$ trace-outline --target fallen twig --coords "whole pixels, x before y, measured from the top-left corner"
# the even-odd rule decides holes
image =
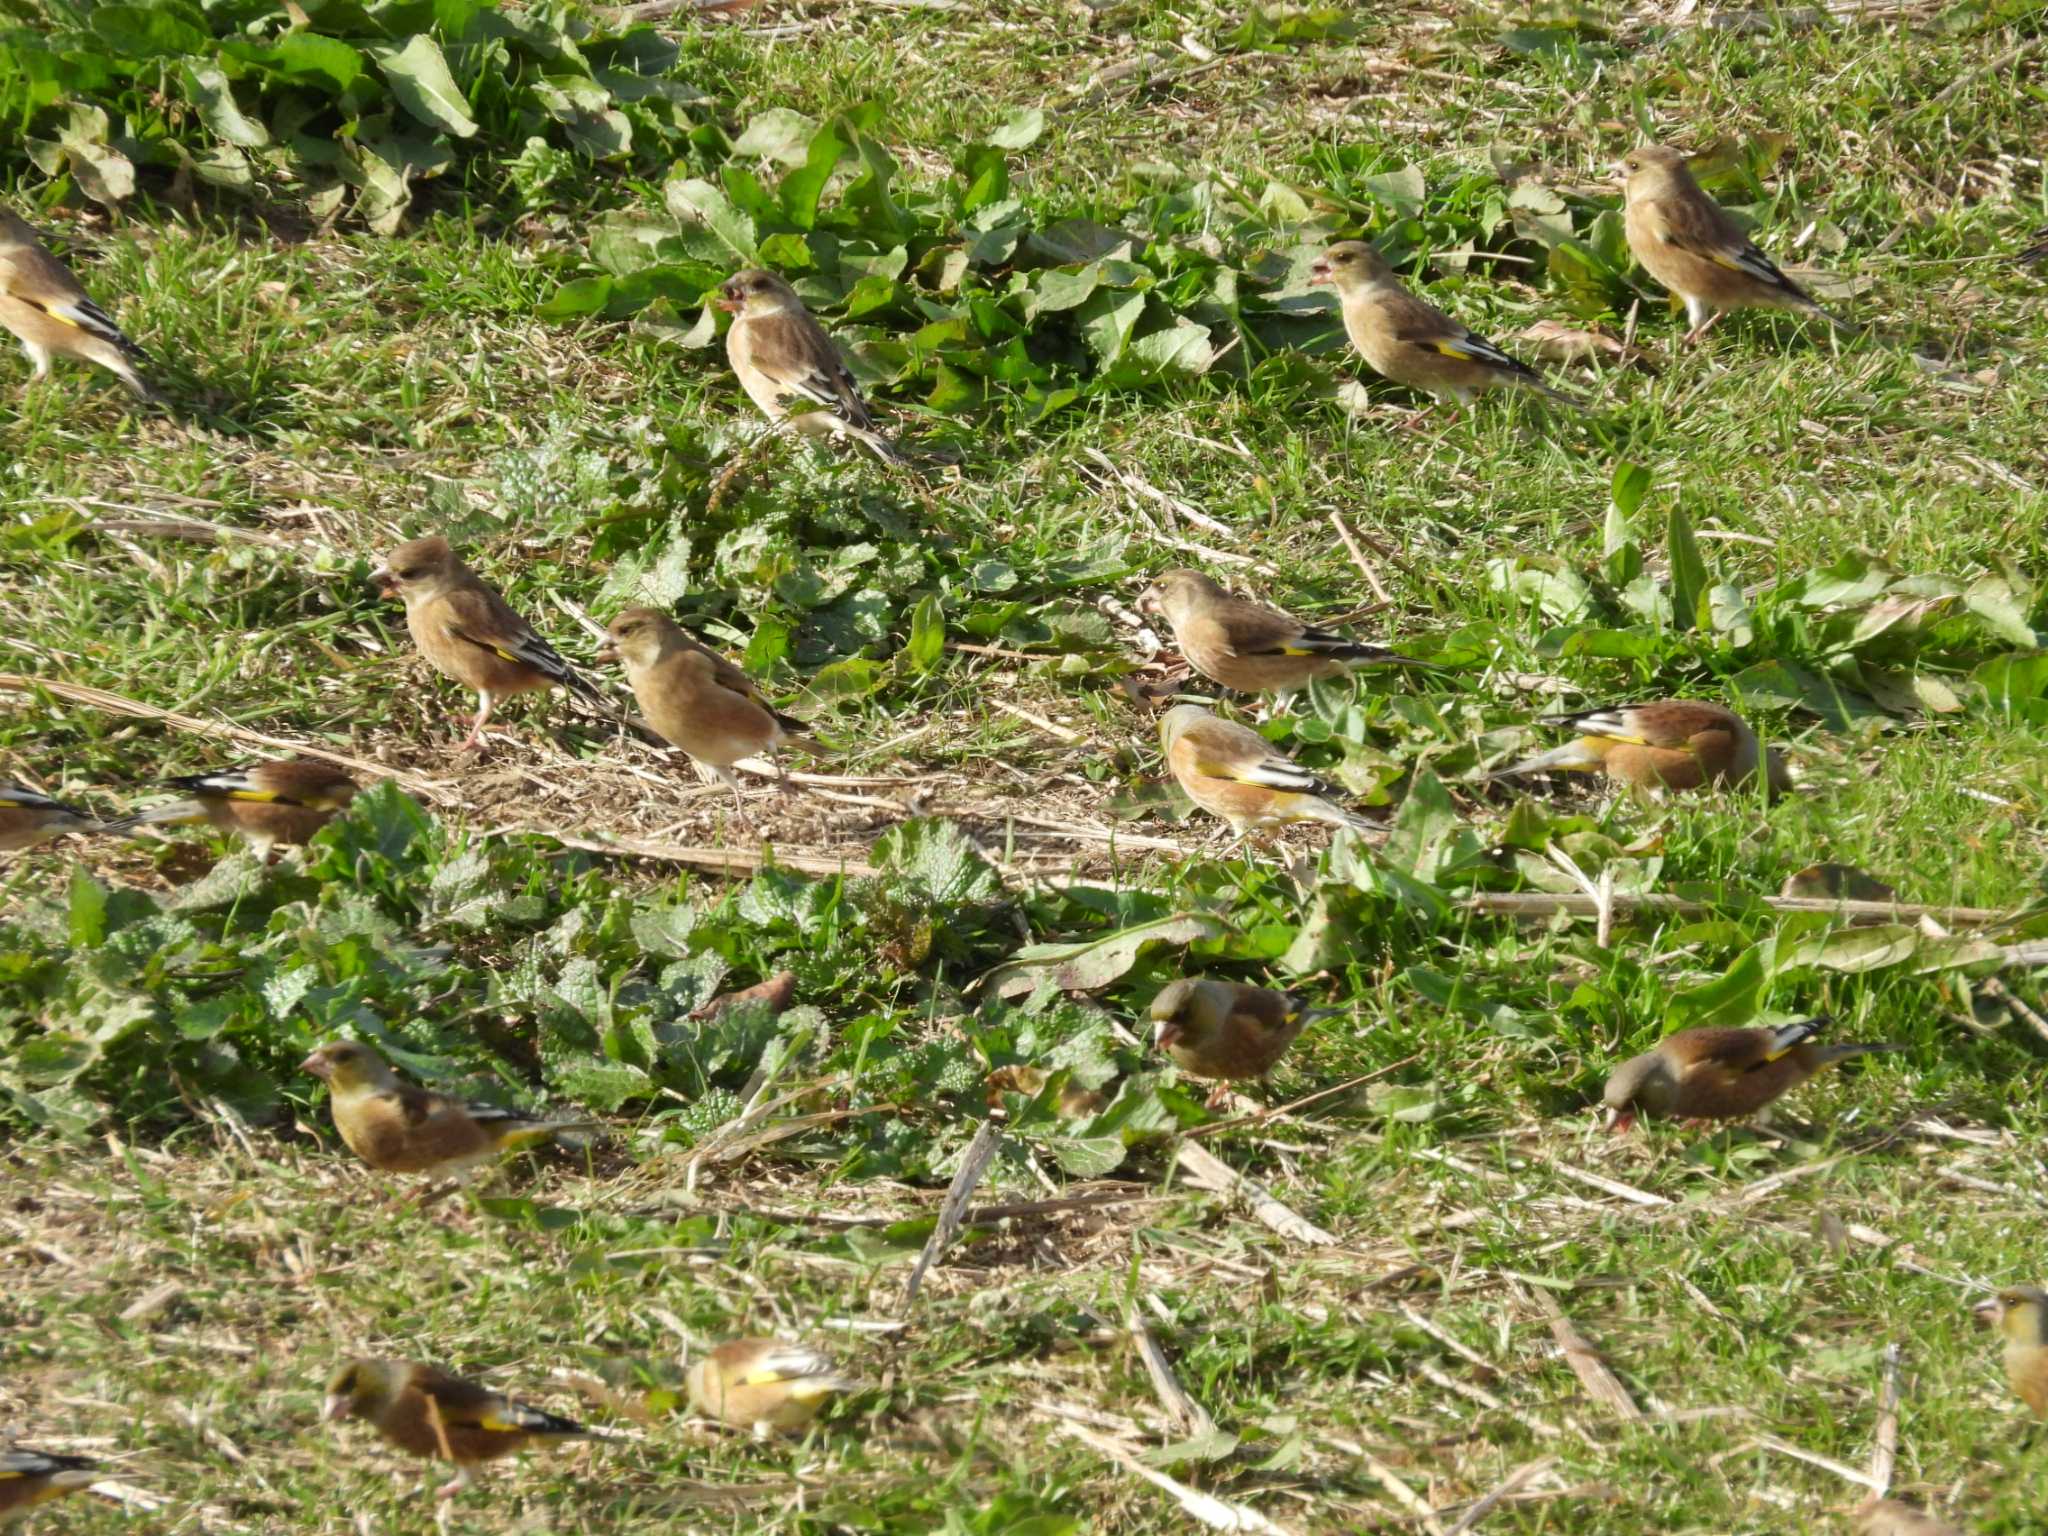
[[[984,1120],[966,1151],[942,1204],[934,1228],[905,1285],[902,1308],[906,1314],[915,1305],[925,1273],[940,1257],[960,1229],[974,1191],[999,1148],[1002,1131],[996,1120]]]
[[[1168,1493],[1189,1517],[1213,1530],[1271,1536],[1287,1536],[1286,1529],[1250,1507],[1231,1503],[1190,1487],[1143,1464],[1121,1444],[1064,1418],[1060,1427],[1068,1435],[1093,1448],[1127,1472]]]
[[[1551,1295],[1541,1287],[1525,1292],[1547,1316],[1553,1336],[1571,1367],[1591,1397],[1608,1407],[1616,1416],[1629,1423],[1644,1423],[1644,1415],[1624,1386]]]
[[[1194,1436],[1213,1434],[1215,1427],[1212,1417],[1182,1387],[1163,1349],[1135,1305],[1129,1311],[1128,1328],[1155,1392],[1168,1414],[1184,1433]]]
[[[1391,607],[1395,601],[1380,579],[1375,568],[1366,557],[1359,543],[1339,513],[1333,510],[1329,514],[1329,520],[1380,603]]]
[[[1176,1151],[1176,1161],[1200,1187],[1244,1200],[1254,1216],[1270,1229],[1291,1240],[1315,1246],[1334,1246],[1338,1239],[1289,1208],[1259,1182],[1235,1170],[1193,1142],[1183,1138]]]
[[[1445,1536],[1462,1536],[1501,1503],[1516,1494],[1528,1483],[1556,1465],[1556,1458],[1544,1458],[1517,1468],[1499,1485],[1469,1507],[1456,1523],[1446,1531]]]
[[[1901,1357],[1903,1352],[1896,1342],[1887,1347],[1884,1358],[1878,1410],[1875,1426],[1873,1451],[1868,1471],[1869,1485],[1876,1495],[1882,1496],[1888,1492],[1898,1450]]]

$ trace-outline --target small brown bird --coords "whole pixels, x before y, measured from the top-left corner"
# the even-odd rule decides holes
[[[809,1347],[766,1338],[751,1338],[722,1343],[688,1369],[685,1385],[692,1405],[702,1414],[733,1427],[751,1430],[757,1436],[803,1428],[835,1397],[857,1389],[859,1382],[841,1373],[829,1357]]]
[[[1581,409],[1584,401],[1549,384],[1540,374],[1407,290],[1376,247],[1365,241],[1343,241],[1329,247],[1311,269],[1311,284],[1335,286],[1348,339],[1374,370],[1393,382],[1463,405],[1492,388],[1509,387],[1529,388],[1555,401]]]
[[[451,1461],[457,1466],[457,1477],[435,1491],[438,1499],[452,1499],[471,1484],[476,1464],[518,1452],[532,1442],[612,1438],[569,1419],[521,1404],[433,1365],[386,1359],[358,1358],[344,1362],[328,1380],[322,1420],[329,1422],[351,1417],[370,1423],[387,1442],[417,1457]]]
[[[267,858],[275,845],[303,845],[354,798],[359,786],[351,776],[333,764],[307,756],[254,764],[244,769],[175,777],[162,781],[166,787],[185,791],[191,798],[144,811],[109,824],[114,831],[141,825],[210,825],[223,832],[240,833],[259,857]]]
[[[33,1508],[87,1487],[100,1478],[94,1462],[84,1457],[41,1452],[19,1445],[0,1451],[0,1527],[26,1520]]]
[[[609,708],[601,692],[575,669],[455,554],[445,538],[431,535],[398,545],[371,578],[385,595],[403,599],[409,630],[421,652],[438,671],[480,694],[480,708],[462,750],[481,750],[484,730],[499,698],[560,685],[602,708]]]
[[[1309,1021],[1343,1012],[1339,1009],[1309,1009],[1293,994],[1246,984],[1198,978],[1181,978],[1168,983],[1153,999],[1148,1013],[1154,1024],[1154,1048],[1165,1052],[1187,1076],[1217,1083],[1209,1102],[1212,1109],[1227,1097],[1229,1082],[1264,1077]]]
[[[1377,832],[1376,824],[1326,798],[1342,792],[1280,754],[1258,733],[1190,704],[1168,710],[1159,724],[1167,766],[1182,789],[1198,807],[1225,820],[1240,838],[1264,828],[1304,821],[1317,821],[1367,834]]]
[[[1863,1536],[1965,1536],[1958,1526],[1918,1510],[1899,1500],[1872,1498],[1856,1510],[1858,1532]]]
[[[1495,779],[1549,771],[1597,772],[1642,790],[1740,786],[1751,778],[1762,761],[1769,791],[1774,795],[1791,790],[1790,773],[1777,751],[1763,752],[1754,731],[1735,713],[1722,706],[1699,700],[1664,700],[1541,716],[1538,723],[1574,728],[1581,733],[1576,740],[1487,776]]]
[[[608,628],[610,642],[598,659],[622,661],[632,692],[655,731],[730,788],[743,809],[740,782],[731,765],[748,756],[769,757],[785,743],[816,753],[819,745],[803,733],[806,723],[772,709],[762,698],[752,678],[740,668],[690,637],[667,614],[638,606],[621,612]]]
[[[121,830],[123,824],[102,822],[85,811],[18,785],[0,783],[0,852],[20,851],[67,833],[99,833]]]
[[[1812,1044],[1812,1037],[1833,1020],[1824,1015],[1776,1028],[1693,1028],[1672,1033],[1651,1049],[1620,1065],[1607,1080],[1604,1095],[1612,1131],[1627,1131],[1639,1114],[1655,1118],[1736,1119],[1751,1116],[1831,1063],[1858,1056],[1901,1049],[1893,1044]]]
[[[728,358],[745,391],[772,424],[811,435],[836,434],[858,439],[885,460],[898,461],[902,455],[877,428],[838,349],[786,280],[768,270],[750,269],[736,274],[721,286],[720,308],[736,315],[727,335]],[[791,406],[798,402],[817,407],[792,414]]]
[[[1254,693],[1297,691],[1312,682],[1371,665],[1428,666],[1413,658],[1301,622],[1288,614],[1229,593],[1202,572],[1184,568],[1165,571],[1137,600],[1139,613],[1164,617],[1185,657],[1198,673],[1225,688]]]
[[[403,1081],[373,1049],[359,1041],[341,1040],[318,1048],[301,1063],[302,1070],[329,1083],[331,1116],[344,1141],[365,1163],[383,1172],[459,1178],[498,1159],[502,1154],[539,1144],[564,1131],[594,1129],[594,1123],[583,1119],[543,1119],[510,1110],[467,1104]]]
[[[32,226],[10,210],[0,206],[0,325],[19,340],[34,366],[34,380],[48,376],[53,357],[62,356],[93,363],[115,374],[136,396],[153,401],[161,398],[136,368],[148,362],[147,356],[84,291],[67,267],[47,250]]]
[[[2048,1291],[2029,1286],[2007,1288],[1977,1304],[1972,1310],[1981,1323],[1998,1329],[2006,1340],[2002,1359],[2011,1387],[2035,1416],[2048,1419]]]
[[[1632,252],[1651,276],[1683,300],[1691,328],[1684,340],[1698,341],[1723,312],[1746,307],[1778,308],[1814,316],[1845,332],[1853,329],[1826,311],[1783,272],[1696,183],[1684,154],[1665,145],[1643,145],[1623,158],[1626,239]]]

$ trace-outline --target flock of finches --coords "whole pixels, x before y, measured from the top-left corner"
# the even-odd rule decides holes
[[[610,703],[439,536],[399,544],[373,578],[403,602],[410,635],[435,669],[480,696],[465,750],[478,750],[499,699],[560,686],[607,710]],[[1652,144],[1624,157],[1627,243],[1647,272],[1684,301],[1694,342],[1725,312],[1750,306],[1791,310],[1846,330],[1778,267],[1697,184],[1682,153]],[[734,763],[808,741],[737,665],[692,638],[666,613],[636,606],[613,619],[602,659],[620,662],[648,727],[741,796]],[[1644,792],[1789,787],[1785,765],[1734,712],[1710,701],[1665,699],[1542,717],[1575,733],[1568,743],[1490,776],[1580,770]],[[340,1138],[373,1169],[396,1174],[461,1175],[578,1125],[465,1104],[404,1082],[364,1043],[342,1040],[312,1053],[303,1069],[326,1081]],[[1581,402],[1408,290],[1372,244],[1334,243],[1312,267],[1312,281],[1336,288],[1347,338],[1374,371],[1397,383],[1462,405],[1492,388],[1523,388],[1574,407]],[[303,757],[167,781],[185,798],[108,821],[20,786],[0,785],[0,850],[20,850],[61,834],[201,823],[244,836],[258,851],[305,842],[357,792],[353,778],[325,762]],[[1815,1043],[1825,1017],[1773,1029],[1684,1029],[1614,1070],[1603,1096],[1616,1129],[1638,1117],[1748,1118],[1831,1062],[1892,1046]],[[1231,594],[1200,571],[1168,570],[1138,600],[1141,613],[1164,620],[1193,671],[1228,691],[1282,696],[1359,667],[1426,665]],[[835,345],[782,276],[750,269],[723,283],[718,305],[732,314],[727,355],[743,389],[776,429],[849,437],[894,462],[902,455],[876,425]],[[398,1448],[457,1467],[442,1496],[461,1491],[474,1464],[542,1440],[601,1436],[426,1364],[355,1358],[333,1372],[325,1416],[363,1418]],[[1165,712],[1159,729],[1166,767],[1192,801],[1242,837],[1305,820],[1367,832],[1377,826],[1339,802],[1338,791],[1245,727],[1187,703]],[[1285,992],[1212,978],[1171,981],[1150,1004],[1155,1043],[1184,1073],[1219,1085],[1262,1077],[1319,1011]],[[99,364],[147,399],[160,398],[138,369],[147,359],[17,215],[0,208],[0,323],[21,340],[41,378],[57,355]],[[760,1433],[798,1428],[854,1383],[817,1350],[772,1339],[741,1339],[716,1348],[689,1371],[688,1392],[701,1413]],[[1976,1309],[2006,1336],[2005,1363],[2013,1388],[2037,1416],[2048,1417],[2048,1292],[2016,1287]],[[0,1455],[0,1524],[95,1478],[89,1461],[19,1448]],[[1933,1536],[1953,1528],[1887,1499],[1866,1510],[1867,1531]]]

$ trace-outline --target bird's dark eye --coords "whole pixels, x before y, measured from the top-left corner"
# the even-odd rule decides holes
[[[422,573],[419,567],[408,567],[395,573],[400,580],[414,580]]]

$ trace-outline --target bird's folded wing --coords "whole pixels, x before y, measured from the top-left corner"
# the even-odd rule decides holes
[[[1612,707],[1576,712],[1540,716],[1540,723],[1576,729],[1589,736],[1621,744],[1656,745],[1643,732],[1629,726],[1627,707]]]
[[[1453,359],[1517,373],[1529,372],[1526,365],[1502,351],[1484,338],[1469,332],[1458,334],[1438,332],[1434,333],[1411,333],[1401,337],[1409,345]]]
[[[76,814],[72,807],[33,791],[15,786],[0,787],[0,806],[8,806],[25,809],[59,811]]]
[[[1198,752],[1191,763],[1196,773],[1204,776],[1290,792],[1317,793],[1326,787],[1315,775],[1284,758],[1270,757],[1255,760],[1200,756]]]
[[[1349,653],[1359,649],[1359,643],[1350,637],[1330,630],[1304,625],[1298,629],[1287,643],[1269,654],[1282,654],[1300,656]]]
[[[304,801],[259,783],[251,772],[227,772],[181,776],[164,781],[167,785],[186,790],[210,794],[238,801],[292,805],[304,805]]]
[[[1663,242],[1689,254],[1729,270],[1739,272],[1765,284],[1797,292],[1797,288],[1764,251],[1732,224],[1722,219],[1667,218],[1660,232]]]
[[[598,698],[596,687],[578,673],[564,657],[513,613],[485,593],[473,590],[458,590],[447,595],[442,628],[450,638],[491,651],[503,659],[524,665],[575,691]]]
[[[830,338],[821,331],[785,318],[755,325],[752,364],[772,382],[785,399],[793,397],[811,401],[858,429],[873,430],[873,423],[851,375]]]

